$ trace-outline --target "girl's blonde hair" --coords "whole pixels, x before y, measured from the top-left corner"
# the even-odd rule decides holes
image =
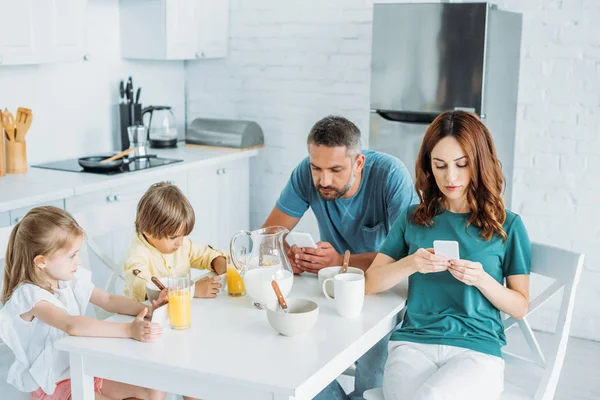
[[[5,304],[10,298],[17,287],[23,283],[34,284],[49,290],[49,288],[44,287],[34,263],[34,258],[39,255],[50,256],[61,250],[66,249],[76,239],[84,235],[84,231],[68,212],[53,206],[44,206],[34,208],[27,213],[20,222],[15,225],[10,235],[5,257],[4,281],[2,295],[2,303]]]

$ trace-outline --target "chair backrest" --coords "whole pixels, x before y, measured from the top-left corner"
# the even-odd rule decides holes
[[[561,371],[564,360],[571,324],[576,291],[584,261],[584,255],[579,253],[537,243],[532,243],[531,265],[532,281],[537,274],[554,280],[547,288],[534,298],[530,299],[528,315],[538,309],[552,297],[562,290],[562,297],[555,332],[546,349],[546,355],[542,350],[526,317],[520,320],[510,317],[504,320],[505,331],[518,325],[534,358],[528,358],[504,351],[506,362],[522,362],[536,364],[544,370],[535,394],[535,400],[548,400],[553,398]]]

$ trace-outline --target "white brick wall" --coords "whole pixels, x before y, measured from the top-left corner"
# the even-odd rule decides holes
[[[326,114],[338,113],[350,118],[368,137],[369,74],[372,6],[368,0],[317,1],[231,0],[231,22],[230,53],[228,59],[187,63],[186,70],[189,121],[198,116],[253,119],[265,130],[267,147],[253,164],[251,200],[252,226],[259,226],[267,216],[294,166],[307,154],[304,142],[311,125]],[[594,250],[600,246],[600,179],[592,172],[592,162],[600,153],[600,140],[596,134],[600,122],[600,25],[597,21],[600,11],[600,0],[499,0],[499,8],[523,13],[523,36],[519,99],[513,209],[522,215],[533,240],[587,252],[587,260],[579,288],[573,326],[573,335],[600,340],[600,258]],[[555,315],[550,309],[533,318],[535,325],[548,330]],[[316,229],[312,223],[306,229]]]

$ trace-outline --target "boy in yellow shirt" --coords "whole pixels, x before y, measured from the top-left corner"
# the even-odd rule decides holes
[[[221,287],[219,275],[226,272],[227,264],[225,254],[211,247],[193,243],[187,236],[194,228],[195,216],[192,206],[178,187],[167,183],[158,183],[151,186],[138,203],[135,225],[136,233],[130,245],[123,269],[125,284],[125,296],[143,302],[146,298],[145,286],[152,276],[160,277],[177,276],[192,268],[214,270],[218,276],[204,278],[196,282],[194,297],[214,298]],[[133,273],[134,268],[142,272],[137,277]]]

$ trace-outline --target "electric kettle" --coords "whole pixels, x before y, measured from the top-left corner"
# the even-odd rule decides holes
[[[151,148],[175,148],[177,145],[178,134],[174,115],[170,106],[162,106],[151,106],[145,107],[142,111],[142,116],[144,124],[148,130],[148,141]]]

